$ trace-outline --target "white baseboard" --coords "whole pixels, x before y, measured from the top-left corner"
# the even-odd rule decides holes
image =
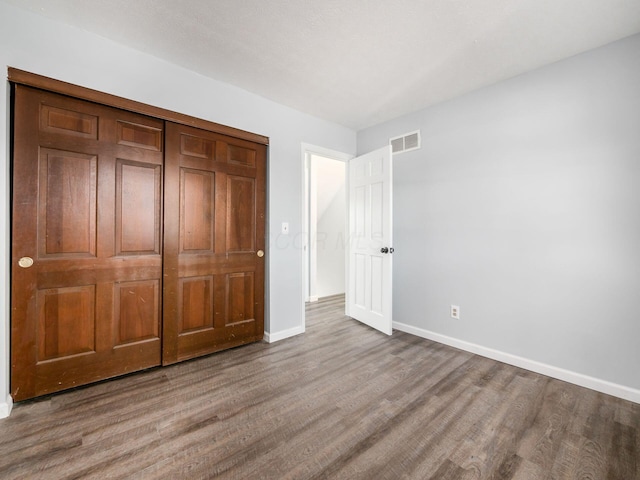
[[[624,386],[553,366],[471,343],[398,322],[393,322],[394,329],[408,333],[469,352],[534,372],[617,397],[640,404],[640,390]]]
[[[284,339],[304,333],[306,328],[302,324],[301,326],[277,332],[272,333],[268,332],[265,332],[264,337],[265,341],[269,343],[273,343]]]
[[[13,404],[13,400],[11,396],[9,395],[8,395],[5,403],[0,403],[0,418],[5,418],[9,416],[11,412]]]
[[[308,302],[317,302],[319,299],[320,298],[316,295],[312,296],[311,295],[308,299]]]

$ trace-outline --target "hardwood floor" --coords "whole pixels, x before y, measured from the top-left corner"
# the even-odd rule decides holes
[[[343,297],[332,297],[307,307],[307,333],[279,342],[253,344],[173,366],[153,370],[16,405],[10,418],[0,420],[0,479],[123,478],[146,479],[321,479],[543,479],[640,480],[640,406],[397,331],[389,338],[343,316]]]

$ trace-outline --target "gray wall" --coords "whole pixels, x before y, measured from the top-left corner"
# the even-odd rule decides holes
[[[221,83],[79,29],[67,26],[21,10],[0,1],[0,66],[6,76],[6,67],[10,66],[205,119],[264,135],[270,138],[268,173],[268,227],[270,232],[268,258],[268,298],[266,328],[272,335],[280,337],[304,331],[302,224],[303,195],[302,184],[303,166],[301,148],[303,142],[350,154],[355,153],[356,133],[350,129],[306,115],[227,84]],[[0,417],[7,412],[9,402],[9,255],[9,96],[0,94],[0,169],[3,173],[0,182],[0,273],[4,281],[0,282]],[[279,236],[282,221],[290,222],[290,236]]]
[[[423,149],[394,157],[394,321],[459,340],[631,388],[640,389],[640,155],[640,39],[638,35],[358,133],[359,155],[383,146],[391,137],[421,128]],[[461,306],[461,321],[449,318],[449,304]]]

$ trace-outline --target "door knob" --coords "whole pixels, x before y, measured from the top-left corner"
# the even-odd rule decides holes
[[[389,252],[389,249],[386,247],[382,247],[380,251],[380,252],[385,254]]]
[[[34,262],[32,258],[30,257],[23,257],[19,259],[18,264],[20,267],[24,268],[28,268],[32,266]]]
[[[389,248],[389,253],[392,253],[390,254],[394,253],[394,248],[392,247]]]
[[[258,250],[257,252],[257,256],[261,258],[264,256],[264,251],[262,250]]]

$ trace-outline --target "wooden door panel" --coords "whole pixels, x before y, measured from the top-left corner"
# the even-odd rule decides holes
[[[89,139],[98,140],[98,117],[88,113],[55,107],[50,105],[42,105],[40,112],[40,132],[60,133],[66,136],[74,136]]]
[[[160,334],[160,280],[147,280],[135,282],[120,282],[115,284],[115,296],[114,311],[115,315],[114,328],[114,344],[118,346],[135,342],[154,341],[159,340]]]
[[[204,138],[200,136],[185,134],[181,134],[180,137],[180,147],[179,145],[180,154],[186,157],[191,157],[200,158],[208,160],[215,160],[215,140]],[[203,164],[207,165],[208,163]]]
[[[117,136],[116,140],[117,144],[146,149],[159,152],[162,150],[163,130],[161,126],[156,127],[129,122],[120,119],[116,121],[117,131]]]
[[[250,167],[256,167],[256,161],[257,153],[255,148],[249,148],[238,145],[228,144],[226,149],[227,155],[226,162],[230,164],[234,164],[239,165]]]
[[[212,329],[214,325],[213,320],[214,302],[213,295],[214,290],[213,285],[213,275],[208,276],[180,278],[179,283],[179,302],[180,306],[179,315],[179,335],[205,329]]]
[[[96,349],[95,340],[96,314],[96,290],[94,285],[40,290],[37,293],[38,327],[37,326],[38,353],[35,363],[86,353],[94,353]]]
[[[226,252],[255,252],[255,243],[256,235],[255,231],[256,221],[256,191],[254,178],[243,177],[232,175],[227,175],[227,186],[226,217],[227,221],[226,230],[227,234],[226,241]]]
[[[215,173],[198,170],[180,168],[180,253],[208,252],[213,253],[215,249],[214,243],[215,227]]]
[[[40,152],[39,179],[39,242],[38,257],[96,256],[96,239],[97,171],[97,156],[43,148]]]
[[[161,166],[116,159],[116,255],[160,255],[161,229],[161,213],[162,209],[161,198]],[[137,205],[135,209],[129,208],[130,205]]]
[[[17,85],[15,93],[12,244],[12,362],[11,391],[16,401],[160,364],[161,353],[160,330],[162,259],[161,227],[162,209],[163,122],[137,115]],[[31,268],[21,268],[17,262],[23,257],[31,257],[35,260]]]
[[[227,304],[226,309],[225,325],[227,326],[243,322],[255,321],[254,308],[255,297],[254,296],[254,272],[239,272],[226,275],[226,290],[225,295]]]
[[[165,192],[165,227],[163,343],[163,365],[262,339],[264,331],[264,258],[257,257],[257,249],[264,249],[266,147],[189,127],[168,123],[166,127]]]

